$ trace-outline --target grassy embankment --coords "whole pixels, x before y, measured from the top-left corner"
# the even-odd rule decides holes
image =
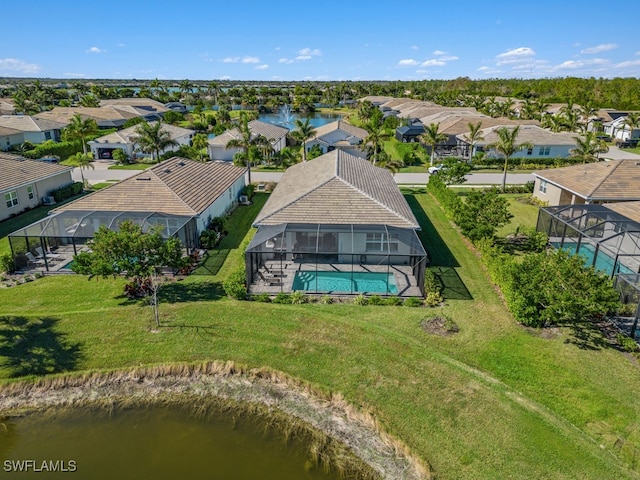
[[[434,268],[445,284],[446,306],[434,309],[348,305],[283,305],[235,301],[221,296],[220,282],[241,261],[239,247],[260,204],[236,211],[236,234],[227,238],[225,263],[215,274],[195,275],[165,287],[160,306],[163,328],[152,334],[153,318],[149,307],[122,297],[123,280],[89,280],[79,276],[49,277],[0,292],[0,354],[3,359],[0,376],[7,383],[23,376],[65,371],[110,370],[135,366],[210,360],[231,360],[250,367],[269,367],[305,381],[324,391],[341,392],[350,403],[372,411],[385,429],[408,444],[420,456],[429,462],[440,479],[510,479],[639,478],[624,465],[638,469],[640,410],[640,372],[636,362],[611,348],[594,330],[563,328],[543,333],[516,325],[485,276],[479,259],[447,221],[439,207],[424,193],[413,192],[406,195],[422,226],[421,238],[431,253]],[[460,333],[444,337],[429,335],[420,328],[421,320],[435,314],[447,315],[459,325]]]

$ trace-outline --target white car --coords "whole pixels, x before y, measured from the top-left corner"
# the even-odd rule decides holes
[[[428,169],[428,173],[430,174],[434,174],[438,172],[442,169],[444,168],[444,164],[438,164],[440,165],[430,166]]]

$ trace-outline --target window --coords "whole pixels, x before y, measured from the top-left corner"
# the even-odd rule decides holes
[[[46,131],[45,134],[45,139],[47,140],[51,140],[51,133],[50,131]]]
[[[27,189],[28,198],[33,200],[34,196],[33,186],[28,186]]]
[[[546,194],[547,188],[547,183],[549,183],[545,180],[541,180],[539,187],[539,191]]]
[[[527,150],[527,155],[532,155],[533,151],[533,147],[529,147]]]
[[[539,155],[542,156],[548,156],[550,153],[550,147],[540,147],[539,151]]]
[[[366,238],[366,251],[371,252],[388,252],[386,251],[394,252],[398,251],[398,234],[393,234],[388,237],[385,233],[367,233]]]
[[[14,191],[5,194],[5,199],[7,207],[7,208],[11,208],[18,205],[19,204],[16,191]]]

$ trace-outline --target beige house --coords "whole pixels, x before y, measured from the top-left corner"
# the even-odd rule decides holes
[[[640,160],[612,160],[600,162],[575,165],[559,168],[538,171],[534,172],[535,182],[533,195],[540,200],[551,206],[561,205],[621,202],[640,200]]]
[[[72,168],[67,166],[26,159],[19,156],[0,152],[0,194],[2,201],[0,205],[0,221],[20,213],[26,209],[35,207],[41,204],[44,197],[49,196],[51,191],[62,186],[73,183],[71,174]]]
[[[360,157],[364,157],[364,152],[360,149],[360,145],[368,135],[367,131],[361,128],[357,127],[340,120],[315,128],[315,133],[306,143],[307,152],[317,145],[323,154],[338,149]]]
[[[242,136],[238,128],[233,128],[209,140],[207,149],[210,160],[232,161],[235,154],[242,150],[238,148],[227,149],[226,146],[231,140],[240,140]],[[252,139],[261,135],[269,140],[273,148],[274,152],[280,152],[286,145],[286,137],[289,131],[287,128],[256,120],[248,122],[248,127],[251,133]]]
[[[66,125],[56,121],[38,118],[33,116],[25,115],[0,115],[0,149],[5,151],[14,145],[19,145],[27,141],[33,144],[39,144],[49,140],[56,141],[60,141],[61,131]]]

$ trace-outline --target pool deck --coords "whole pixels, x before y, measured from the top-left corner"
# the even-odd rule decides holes
[[[308,271],[359,272],[393,273],[398,293],[393,295],[404,297],[423,297],[410,267],[397,265],[393,266],[381,265],[346,264],[332,263],[310,263],[286,261],[281,263],[276,261],[267,263],[259,271],[257,276],[258,280],[249,286],[249,294],[264,294],[275,295],[281,292],[289,293],[293,291],[293,283],[297,271]],[[309,295],[322,295],[326,294],[340,296],[351,296],[357,293],[325,291],[320,292],[308,291]],[[370,294],[381,294],[375,291]]]

